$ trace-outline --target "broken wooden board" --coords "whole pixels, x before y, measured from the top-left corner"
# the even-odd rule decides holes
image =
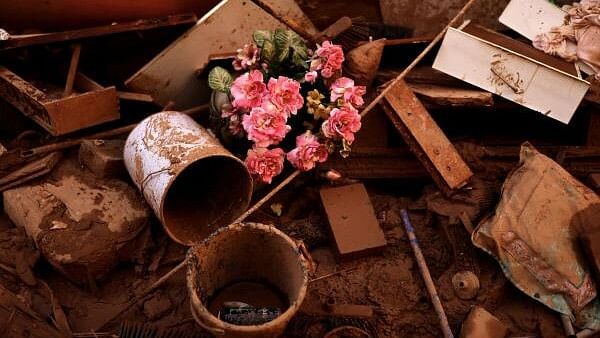
[[[38,160],[34,161],[15,171],[1,178],[0,179],[0,192],[7,190],[47,174],[51,171],[58,162],[62,156],[60,152],[54,152]]]
[[[0,156],[1,156],[7,152],[7,150],[1,143],[0,145]]]
[[[488,91],[562,122],[568,124],[589,88],[589,83],[579,78],[576,67],[568,62],[548,55],[530,46],[497,33],[468,23],[462,30],[450,28],[446,34],[433,66],[436,69]]]
[[[394,85],[385,96],[387,104],[383,103],[384,110],[413,152],[430,174],[440,189],[447,194],[466,185],[473,174],[458,152],[421,103],[405,82],[401,80]]]
[[[45,93],[26,80],[4,67],[0,66],[0,96],[53,135],[57,136],[118,119],[120,118],[118,97],[114,86],[105,88],[78,72],[75,78],[75,93],[67,97],[54,97]]]
[[[196,22],[197,18],[195,14],[191,13],[190,14],[172,15],[160,18],[136,20],[132,22],[118,23],[107,25],[82,29],[48,33],[15,35],[11,35],[9,40],[0,42],[0,50],[4,50],[22,47],[83,39],[120,33],[135,31],[143,31],[163,27],[167,27],[185,24],[191,25]]]
[[[80,147],[79,154],[79,162],[84,165],[98,177],[103,178],[118,178],[127,177],[127,172],[124,164],[123,155],[123,151],[125,142],[122,140],[83,140]]]
[[[548,32],[554,27],[558,27],[563,24],[566,14],[563,10],[551,2],[546,0],[512,0],[506,7],[499,19],[501,23],[507,26],[528,39],[533,41],[537,35]],[[594,74],[593,70],[582,62],[577,62],[579,67],[588,74]],[[569,48],[577,48],[574,42],[568,41]]]
[[[387,244],[384,234],[380,227],[366,189],[362,183],[338,187],[321,189],[320,194],[322,203],[328,218],[333,241],[336,249],[341,258],[355,257],[359,255],[368,253],[386,246]]]
[[[177,109],[184,109],[207,102],[211,91],[206,82],[197,79],[196,74],[207,67],[210,56],[221,53],[234,51],[253,41],[252,35],[255,30],[272,30],[285,27],[282,23],[248,0],[224,0],[199,20],[197,24],[163,51],[125,82],[132,91],[150,94],[158,104],[164,106],[172,101]]]
[[[425,104],[444,107],[448,106],[453,107],[490,107],[494,105],[493,95],[489,92],[476,89],[459,88],[444,86],[421,84],[409,84],[410,89],[421,98]]]
[[[408,149],[404,148],[370,147],[368,148],[353,148],[352,152],[348,158],[343,158],[340,156],[330,156],[327,162],[323,163],[321,167],[325,169],[336,170],[344,177],[352,179],[424,179],[430,176],[423,166]]]

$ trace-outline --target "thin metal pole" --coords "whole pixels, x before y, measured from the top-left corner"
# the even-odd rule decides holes
[[[401,209],[401,215],[410,244],[412,248],[423,279],[435,310],[438,316],[443,334],[445,338],[454,338],[453,334],[451,330],[444,310],[438,295],[425,259],[419,246],[414,229],[410,221],[408,213],[406,209]]]

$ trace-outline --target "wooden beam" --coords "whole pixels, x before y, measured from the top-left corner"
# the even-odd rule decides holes
[[[493,96],[490,92],[475,89],[457,88],[452,87],[422,84],[409,84],[411,90],[421,98],[425,104],[436,106],[467,107],[491,107],[494,103]]]
[[[452,191],[461,188],[467,184],[473,173],[452,144],[405,82],[401,80],[397,82],[385,96],[387,104],[382,105],[386,113],[409,146],[411,150],[421,162],[430,174],[440,189],[447,194],[451,194]]]
[[[38,34],[16,35],[11,35],[9,40],[0,42],[0,50],[4,50],[43,44],[69,41],[134,31],[140,31],[185,24],[193,24],[198,20],[195,14],[188,13],[188,14],[171,15],[166,17],[161,18],[137,20],[135,21],[75,30]]]

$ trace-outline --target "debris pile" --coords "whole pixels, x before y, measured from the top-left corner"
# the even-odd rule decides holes
[[[96,0],[77,6],[66,0],[41,5],[35,0],[22,0],[0,10],[0,293],[0,327],[5,337],[370,337],[592,337],[600,335],[600,86],[598,38],[600,3],[594,0],[558,4],[544,0],[346,1],[292,0],[154,1],[109,5]]]

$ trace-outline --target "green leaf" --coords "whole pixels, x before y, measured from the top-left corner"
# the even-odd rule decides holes
[[[264,30],[258,30],[253,33],[253,38],[258,47],[262,48],[265,40],[272,40],[272,35],[270,31]]]
[[[210,72],[208,76],[208,83],[210,88],[216,91],[224,92],[228,92],[231,85],[233,79],[230,73],[225,69],[221,67],[214,67]]]
[[[277,47],[278,54],[280,63],[290,56],[290,49],[301,49],[301,46],[304,45],[301,37],[296,33],[290,30],[277,29],[274,34],[273,39]]]
[[[266,62],[269,63],[272,61],[275,56],[276,52],[276,50],[275,46],[271,40],[264,40],[261,52],[261,59]]]

